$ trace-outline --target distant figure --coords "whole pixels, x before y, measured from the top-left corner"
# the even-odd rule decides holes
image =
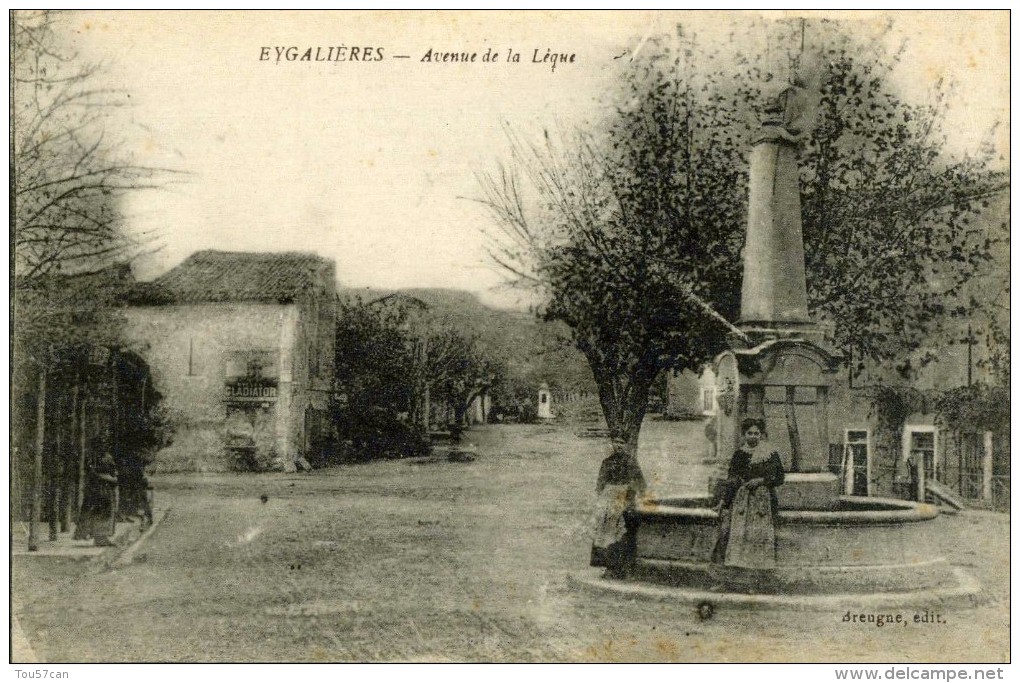
[[[456,422],[452,422],[447,425],[450,436],[451,444],[459,445],[462,442],[463,434],[466,428],[463,424]]]
[[[743,443],[735,452],[730,463],[727,480],[723,484],[721,492],[718,539],[713,554],[713,562],[727,566],[754,569],[769,569],[775,567],[775,524],[778,508],[778,499],[775,488],[782,484],[785,477],[781,458],[777,452],[768,450],[763,441],[767,436],[764,419],[748,418],[741,423]]]
[[[913,452],[908,455],[905,463],[907,468],[909,483],[909,497],[914,500],[922,500],[922,493],[919,488],[920,484],[919,477],[918,461]]]
[[[637,525],[632,513],[638,497],[646,488],[646,483],[636,463],[629,453],[629,446],[625,441],[613,439],[611,456],[604,459],[601,465],[596,488],[598,496],[595,522],[596,526],[591,553],[590,565],[605,567],[609,578],[624,578],[630,573],[636,559],[636,545]]]
[[[718,420],[717,416],[713,414],[706,420],[704,428],[704,433],[708,446],[708,457],[714,459],[717,455],[716,450],[717,446],[718,428]]]
[[[107,453],[103,456],[98,464],[88,470],[82,505],[73,538],[78,541],[93,538],[96,546],[112,546],[110,539],[114,532],[114,522],[116,486],[118,481],[116,464],[111,454]]]
[[[117,481],[120,491],[119,509],[118,514],[129,516],[142,515],[142,529],[152,525],[153,514],[149,498],[150,484],[144,472],[145,463],[138,455],[130,454],[123,458],[118,469]]]

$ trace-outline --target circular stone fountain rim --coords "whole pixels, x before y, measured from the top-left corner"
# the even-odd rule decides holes
[[[780,609],[798,611],[828,611],[846,608],[865,609],[917,608],[927,605],[936,604],[942,607],[957,604],[973,607],[978,603],[981,593],[981,585],[961,568],[951,567],[958,585],[942,588],[921,590],[914,592],[854,594],[842,593],[825,595],[717,593],[701,589],[664,586],[605,578],[602,568],[590,568],[569,573],[567,577],[569,585],[603,594],[615,594],[623,597],[672,602],[694,606],[708,603],[716,607],[764,609]]]
[[[932,520],[938,516],[938,508],[931,504],[879,497],[851,496],[838,496],[840,502],[850,505],[885,506],[887,510],[790,510],[780,511],[779,518],[783,523],[822,525],[862,525],[918,522]],[[646,500],[636,508],[640,516],[666,517],[718,521],[718,510],[706,506],[711,500],[702,496],[690,498],[658,499]],[[696,505],[700,501],[706,505]]]

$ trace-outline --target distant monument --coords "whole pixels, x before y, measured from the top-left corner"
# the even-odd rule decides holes
[[[541,420],[551,420],[555,417],[551,410],[551,395],[547,383],[542,383],[539,388],[537,401],[537,417]]]

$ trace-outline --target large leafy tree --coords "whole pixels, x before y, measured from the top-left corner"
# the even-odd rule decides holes
[[[993,242],[1005,233],[991,224],[1003,220],[986,211],[992,198],[1008,192],[1008,175],[996,169],[994,149],[988,143],[963,158],[951,158],[946,149],[946,134],[942,126],[951,84],[940,83],[925,104],[907,103],[890,84],[890,75],[901,62],[901,53],[884,54],[874,42],[864,47],[840,33],[837,25],[824,22],[809,30],[805,54],[815,60],[804,67],[814,71],[818,98],[814,121],[801,150],[801,192],[809,302],[813,314],[834,323],[836,341],[853,369],[898,362],[920,347],[948,316],[970,314],[974,305],[962,288],[991,261]]]
[[[397,419],[398,413],[407,412],[412,399],[413,386],[407,379],[412,376],[413,359],[406,321],[408,313],[406,302],[386,299],[366,303],[357,298],[339,301],[336,330],[335,387],[340,398],[333,405],[334,419],[342,441],[352,443],[356,450],[352,457],[364,459],[385,451],[412,452],[424,446],[424,436]]]
[[[661,370],[695,368],[725,343],[727,333],[740,334],[728,321],[735,310],[740,281],[739,232],[728,227],[742,223],[743,200],[740,191],[746,175],[739,138],[742,91],[725,92],[715,86],[726,79],[721,71],[688,68],[696,60],[692,48],[652,39],[621,75],[621,90],[611,105],[613,113],[598,130],[546,136],[543,144],[531,144],[511,133],[513,160],[493,174],[482,176],[483,202],[493,211],[499,231],[493,235],[493,257],[522,283],[540,287],[547,300],[540,313],[547,319],[564,321],[592,370],[610,435],[635,451],[650,389]],[[521,171],[537,192],[537,208],[531,205]]]
[[[402,306],[386,302],[365,303],[358,298],[341,301],[338,306],[336,337],[335,382],[339,391],[349,396],[348,401],[371,397],[374,404],[396,412],[406,410],[409,400],[406,378],[410,368],[407,334],[404,325],[406,313]]]
[[[824,22],[800,27],[802,45],[795,65],[776,78],[761,54],[723,56],[699,47],[689,34],[648,40],[625,67],[605,122],[589,131],[546,135],[538,144],[510,132],[512,156],[493,173],[481,175],[482,198],[495,217],[492,256],[519,284],[537,286],[544,295],[543,317],[565,322],[592,369],[611,436],[627,444],[633,459],[650,386],[662,369],[695,369],[740,334],[729,322],[738,319],[742,245],[746,218],[747,159],[765,91],[795,72],[816,95],[802,144],[801,185],[810,305],[815,317],[832,323],[847,361],[891,362],[916,347],[943,314],[965,305],[954,298],[960,287],[989,257],[990,242],[979,220],[986,198],[1006,188],[1006,178],[990,170],[990,153],[959,159],[948,158],[941,132],[942,93],[925,106],[905,103],[888,78],[900,56],[883,51],[879,39],[865,45],[840,32],[838,25]]]

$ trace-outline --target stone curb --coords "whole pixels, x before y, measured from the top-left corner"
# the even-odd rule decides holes
[[[37,551],[29,551],[25,549],[23,539],[19,539],[12,549],[12,557],[36,559],[55,559],[85,562],[102,562],[118,555],[136,539],[141,533],[138,528],[138,523],[134,521],[123,521],[117,523],[117,530],[110,538],[113,545],[106,547],[95,546],[91,541],[78,541],[77,545],[67,546],[67,536],[62,541],[42,543]]]
[[[980,604],[981,584],[959,567],[951,567],[959,583],[955,587],[903,593],[838,594],[834,595],[779,595],[719,593],[698,589],[660,586],[648,583],[630,582],[603,578],[603,570],[595,568],[569,573],[567,583],[573,587],[601,594],[609,594],[621,597],[682,604],[695,607],[707,602],[716,609],[720,608],[807,611],[867,610],[907,608],[926,608],[960,604],[972,608]]]
[[[171,508],[166,508],[156,512],[151,525],[136,538],[132,540],[126,548],[122,549],[118,547],[111,548],[109,554],[105,554],[98,559],[106,568],[120,568],[132,563],[138,551],[143,544],[159,526],[166,517]]]

